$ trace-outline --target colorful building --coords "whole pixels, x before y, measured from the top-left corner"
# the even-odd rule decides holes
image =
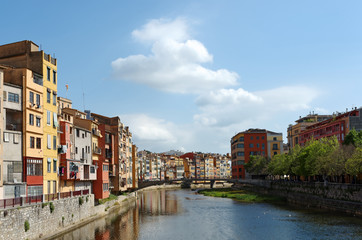
[[[3,108],[2,110],[3,103],[3,99],[1,96],[3,96],[3,91],[4,75],[4,71],[6,68],[5,66],[1,65],[0,64],[0,134],[4,128],[3,121]],[[1,199],[5,198],[3,196],[3,142],[1,134],[0,135],[0,199]]]
[[[300,144],[299,138],[299,134],[307,128],[307,127],[312,125],[318,122],[321,122],[326,120],[333,117],[331,116],[333,115],[322,115],[314,114],[314,111],[313,113],[308,115],[304,117],[299,117],[299,119],[295,121],[297,123],[293,125],[289,125],[288,129],[287,130],[288,136],[287,134],[288,144],[288,148],[291,149],[297,145]]]
[[[283,153],[282,133],[277,133],[265,130],[266,129],[251,129],[239,133],[232,137],[231,142],[232,171],[232,178],[238,179],[240,178],[244,179],[250,177],[245,170],[244,165],[249,162],[250,156],[257,155],[267,157],[271,157],[276,154]]]
[[[350,111],[346,111],[345,113],[338,113],[334,114],[332,118],[319,122],[309,126],[303,131],[299,135],[299,141],[302,146],[309,140],[313,138],[317,140],[325,137],[336,136],[339,142],[342,143],[347,135],[352,128],[358,131],[362,131],[362,118],[361,116],[362,108],[356,108]]]
[[[43,138],[43,190],[43,194],[56,193],[58,180],[57,171],[59,164],[57,160],[57,125],[58,127],[57,117],[57,60],[38,48],[40,47],[29,40],[18,42],[0,46],[0,64],[6,64],[18,68],[25,68],[29,69],[36,74],[42,76],[43,80],[43,101],[41,104],[43,111],[42,125],[44,137]],[[34,164],[39,164],[37,160]]]

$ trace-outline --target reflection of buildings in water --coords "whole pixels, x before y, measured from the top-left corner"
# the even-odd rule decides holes
[[[140,211],[145,212],[152,215],[161,215],[174,214],[178,212],[179,211],[177,197],[172,194],[167,194],[166,190],[161,190],[159,191],[154,191],[144,192],[141,194],[139,194],[138,205]]]

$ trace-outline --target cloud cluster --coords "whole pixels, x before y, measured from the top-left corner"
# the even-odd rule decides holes
[[[285,117],[286,114],[311,108],[311,103],[321,94],[313,88],[300,85],[279,87],[261,91],[251,92],[241,88],[235,89],[230,87],[237,85],[238,74],[225,69],[214,70],[206,68],[202,64],[213,62],[213,57],[201,42],[191,38],[186,20],[179,18],[174,20],[159,19],[150,21],[139,29],[132,31],[133,38],[139,42],[151,45],[151,52],[150,56],[142,55],[133,55],[118,59],[112,62],[115,77],[122,80],[126,80],[147,85],[159,90],[176,93],[190,93],[197,94],[195,102],[199,112],[194,115],[189,124],[175,124],[164,119],[156,118],[143,114],[121,115],[121,119],[130,126],[134,135],[134,141],[142,148],[160,152],[172,149],[184,149],[188,151],[199,151],[228,152],[230,138],[239,131],[254,127],[265,128],[275,131],[285,132],[285,126],[290,123]]]
[[[188,28],[185,20],[177,19],[173,21],[167,20],[153,20],[144,25],[140,30],[136,30],[132,33],[134,38],[142,42],[150,42],[152,45],[150,56],[140,55],[133,55],[123,58],[119,58],[112,62],[113,73],[115,78],[134,82],[147,85],[154,88],[168,92],[183,93],[201,93],[210,90],[237,85],[238,74],[224,69],[213,70],[205,67],[201,64],[212,62],[213,57],[201,42],[189,38]]]

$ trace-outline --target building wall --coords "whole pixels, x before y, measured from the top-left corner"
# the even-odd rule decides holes
[[[279,154],[283,153],[283,139],[282,134],[274,134],[268,133],[267,135],[268,153],[268,157],[272,158],[271,157],[277,154]]]
[[[4,113],[3,106],[3,92],[4,84],[3,86],[4,80],[4,74],[2,69],[0,67],[0,199],[3,199],[3,157],[3,135],[2,137],[4,127],[3,118],[3,111]]]
[[[97,172],[97,178],[94,182],[93,184],[93,188],[96,200],[97,199],[103,199],[109,197],[110,192],[108,191],[110,190],[103,190],[103,184],[108,184],[109,186],[109,171],[106,171],[102,168],[105,166],[109,166],[109,164],[105,159],[105,125],[103,124],[99,124],[98,128],[99,128],[102,138],[99,139],[98,144],[100,145],[98,145],[101,149],[102,153],[103,154],[99,156]]]
[[[52,65],[52,62],[44,59],[49,55],[43,53],[42,60],[43,90],[43,131],[44,135],[43,140],[43,190],[44,194],[54,193],[58,191],[54,187],[58,186],[58,181],[57,170],[59,167],[58,155],[57,150],[57,141],[55,144],[53,143],[54,137],[57,137],[58,118],[57,115],[57,84],[58,80],[57,77],[57,73],[54,79],[53,71],[57,72],[56,60]],[[48,161],[51,161],[51,170],[49,173],[47,170],[48,165]],[[47,102],[47,95],[50,90],[50,103]],[[51,140],[50,149],[48,146],[48,137],[49,135]],[[47,117],[49,111],[50,115],[50,123],[47,123],[48,117]],[[55,170],[53,164],[54,160],[56,163],[56,168]],[[50,182],[50,188],[47,186]],[[50,69],[49,74],[48,73],[48,68]]]
[[[40,76],[38,76],[30,70],[26,69],[21,69],[23,77],[23,134],[23,167],[24,171],[23,172],[24,180],[27,185],[27,194],[35,194],[35,192],[42,193],[42,191],[33,191],[33,189],[42,189],[43,179],[42,173],[36,176],[27,176],[28,161],[31,168],[31,163],[34,159],[43,162],[43,150],[44,146],[43,131],[43,85]],[[37,98],[41,101],[37,105]],[[37,124],[38,119],[40,119],[40,124]],[[32,93],[33,99],[29,99]],[[32,115],[32,120],[30,119],[30,115]],[[38,144],[40,140],[40,147]]]
[[[12,198],[16,196],[25,195],[25,185],[21,183],[24,181],[22,176],[23,170],[22,151],[23,153],[22,144],[22,90],[20,86],[11,85],[4,85],[4,90],[7,96],[5,101],[3,103],[4,110],[3,113],[4,115],[3,146],[6,150],[3,155],[3,168],[4,198]],[[18,95],[19,99],[18,103],[9,101],[9,93],[13,93]]]

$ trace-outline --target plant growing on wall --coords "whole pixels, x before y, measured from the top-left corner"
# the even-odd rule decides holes
[[[55,207],[53,203],[51,201],[49,205],[50,211],[52,213],[54,211]]]
[[[24,225],[24,229],[26,233],[30,228],[30,225],[28,221],[29,220],[25,220]]]
[[[83,198],[81,197],[79,197],[79,205],[81,206],[84,202]]]

